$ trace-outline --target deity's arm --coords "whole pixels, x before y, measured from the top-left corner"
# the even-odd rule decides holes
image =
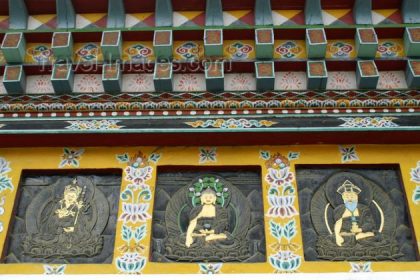
[[[336,243],[338,246],[342,246],[342,245],[344,241],[343,237],[340,234],[342,226],[343,221],[341,217],[340,219],[337,220],[334,226],[334,231],[335,235]]]

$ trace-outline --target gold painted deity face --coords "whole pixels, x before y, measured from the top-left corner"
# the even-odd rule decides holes
[[[358,202],[358,194],[354,192],[345,192],[342,194],[342,198],[344,202],[344,203],[348,202],[352,203],[350,202]]]
[[[64,199],[67,205],[70,205],[76,203],[78,196],[77,192],[73,191],[68,191],[70,192],[65,192],[64,195]]]
[[[216,196],[213,191],[204,191],[201,197],[201,204],[204,205],[209,205],[213,204],[213,206],[216,202]]]

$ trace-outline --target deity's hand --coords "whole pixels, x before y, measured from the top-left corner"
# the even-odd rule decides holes
[[[192,236],[188,235],[187,234],[185,244],[187,248],[189,248],[193,242],[193,240]]]
[[[74,227],[65,227],[67,228],[63,228],[64,232],[68,233],[73,232],[74,232]]]
[[[84,206],[83,202],[81,201],[80,201],[76,203],[77,208],[80,209]]]
[[[340,235],[338,233],[336,236],[336,242],[337,246],[341,247],[344,242],[344,238]]]

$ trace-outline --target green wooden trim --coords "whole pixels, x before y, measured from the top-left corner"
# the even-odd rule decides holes
[[[256,0],[255,3],[255,8],[254,12],[255,20],[255,25],[258,26],[269,26],[273,25],[272,15],[271,2],[270,0]]]
[[[418,0],[403,0],[402,7],[401,6],[403,21],[405,23],[420,23],[420,1]]]
[[[75,33],[96,32],[101,32],[109,30],[115,30],[110,28],[86,28],[82,29],[70,28],[59,28],[55,29],[43,29],[29,30],[25,29],[19,31],[25,34],[47,33],[62,32],[67,31]],[[145,31],[166,30],[170,29],[178,31],[199,30],[204,30],[207,26],[191,26],[169,27],[144,27],[122,28],[117,28],[123,32],[130,31]],[[407,23],[405,24],[384,24],[372,25],[372,27],[377,28],[390,28],[419,27],[419,24],[411,23]],[[273,29],[295,29],[318,28],[321,26],[317,25],[308,25],[277,25],[273,26]],[[245,26],[222,26],[212,26],[212,28],[217,28],[225,30],[252,30],[257,27],[253,25]],[[332,25],[322,26],[326,29],[347,29],[364,28],[367,26],[360,24],[354,25]],[[0,34],[4,34],[10,32],[15,32],[15,30],[9,29],[1,29]]]
[[[74,29],[76,26],[76,16],[74,8],[71,0],[56,0],[57,25],[58,29],[62,28],[67,29]]]
[[[12,29],[26,29],[27,27],[28,18],[28,14],[26,6],[24,0],[10,0],[8,1],[9,7],[9,28]]]
[[[125,27],[125,19],[126,17],[124,4],[123,0],[109,0],[108,4],[108,8],[107,27],[110,28],[121,28]]]
[[[321,4],[321,0],[306,0],[305,5],[305,11],[304,9],[305,15],[305,23],[308,25],[323,25],[322,10]]]
[[[222,26],[224,25],[223,16],[223,11],[222,4],[221,0],[207,0],[206,3],[206,9],[205,26],[209,27],[210,26],[214,27],[215,26]]]
[[[355,0],[353,8],[353,17],[356,24],[372,24],[372,0]]]
[[[173,26],[173,11],[172,4],[171,0],[156,0],[155,13],[155,26],[158,27],[169,27]]]

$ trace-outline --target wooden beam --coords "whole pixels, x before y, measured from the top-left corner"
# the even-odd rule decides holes
[[[255,16],[255,25],[260,26],[269,26],[273,25],[272,15],[271,2],[270,0],[256,0],[255,3],[255,10],[254,8]]]
[[[76,16],[74,8],[71,0],[56,0],[57,25],[58,28],[69,29],[74,29],[76,26]]]
[[[222,4],[221,0],[207,0],[206,3],[206,14],[205,25],[208,26],[222,26],[224,25],[223,18],[223,11]]]
[[[354,20],[356,24],[372,24],[372,0],[355,0],[353,10],[353,14]]]
[[[420,1],[418,0],[403,0],[401,9],[402,11],[403,22],[407,24],[414,23],[420,23]]]
[[[108,8],[107,27],[110,28],[124,28],[125,26],[125,19],[126,15],[125,12],[124,1],[122,0],[108,0]]]
[[[323,23],[322,13],[321,0],[306,0],[305,5],[305,23],[308,25],[322,25]]]
[[[158,27],[172,27],[173,25],[173,11],[172,4],[171,0],[156,0],[155,13],[155,26]]]
[[[8,1],[9,7],[9,29],[25,29],[27,28],[28,16],[27,8],[25,3],[24,0],[10,0]]]

